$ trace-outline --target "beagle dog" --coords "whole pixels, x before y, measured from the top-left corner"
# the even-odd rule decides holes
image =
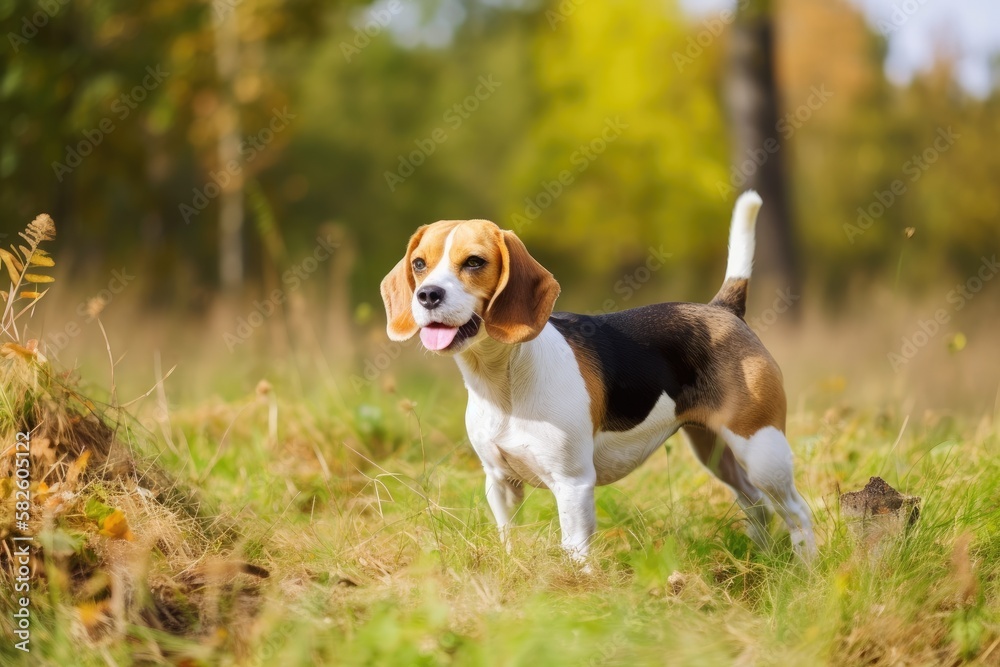
[[[769,511],[776,510],[788,526],[795,550],[806,558],[816,552],[809,508],[794,486],[792,452],[785,436],[786,400],[779,366],[743,319],[754,250],[754,227],[762,199],[750,190],[737,199],[732,218],[726,279],[709,304],[664,303],[596,316],[551,312],[561,289],[552,274],[531,257],[520,238],[487,220],[445,220],[421,227],[411,236],[405,255],[381,282],[389,339],[403,342],[418,333],[425,349],[456,358],[469,394],[466,422],[469,438],[485,469],[487,500],[506,545],[507,531],[526,484],[550,489],[556,496],[563,546],[577,561],[585,559],[596,524],[594,486],[614,483],[636,468],[673,433],[682,429],[699,460],[731,489],[748,518],[748,533],[759,545],[767,547]]]

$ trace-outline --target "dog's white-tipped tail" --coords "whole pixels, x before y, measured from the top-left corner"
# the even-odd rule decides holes
[[[755,228],[757,216],[762,204],[762,199],[754,190],[747,190],[737,199],[733,211],[730,232],[726,279],[749,279],[751,275],[755,246]]]
[[[752,268],[755,245],[755,227],[757,215],[763,201],[756,192],[750,190],[743,193],[737,200],[733,210],[729,243],[729,251],[726,275],[724,283],[710,304],[728,310],[740,318],[744,318],[749,280]]]

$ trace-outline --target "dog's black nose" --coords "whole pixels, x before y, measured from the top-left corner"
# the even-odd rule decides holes
[[[428,310],[432,310],[439,306],[444,299],[445,293],[444,289],[435,285],[427,285],[421,287],[417,292],[417,298],[419,303]]]

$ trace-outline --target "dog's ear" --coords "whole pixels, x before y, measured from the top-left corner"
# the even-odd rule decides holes
[[[501,231],[498,242],[503,266],[496,289],[487,307],[484,321],[488,335],[498,341],[509,344],[525,342],[534,338],[540,334],[552,312],[554,303],[560,292],[559,285],[550,272],[538,263],[528,252],[522,241],[512,231]]]
[[[415,284],[411,269],[411,255],[424,233],[427,226],[421,226],[411,237],[405,255],[386,276],[379,285],[387,316],[387,334],[392,341],[404,341],[410,338],[419,330],[413,317],[411,307]]]

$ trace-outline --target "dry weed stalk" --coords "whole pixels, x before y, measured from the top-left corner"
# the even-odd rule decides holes
[[[48,214],[40,214],[19,234],[29,245],[10,246],[10,251],[0,248],[0,260],[6,268],[12,284],[8,291],[0,292],[4,305],[3,313],[0,319],[0,329],[16,343],[20,342],[17,327],[17,320],[37,303],[49,290],[38,292],[37,284],[53,283],[55,279],[42,273],[28,273],[32,267],[45,268],[54,266],[54,261],[40,245],[45,242],[54,240],[56,233],[55,223]],[[25,299],[29,302],[15,314],[15,303]],[[21,291],[25,283],[35,283],[35,288]]]

